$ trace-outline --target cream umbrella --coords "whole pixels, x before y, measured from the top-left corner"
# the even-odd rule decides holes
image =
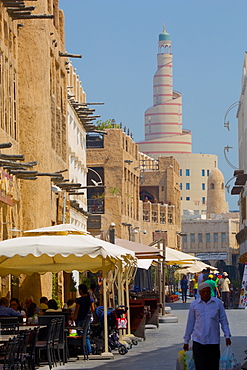
[[[179,270],[178,272],[182,274],[183,273],[196,273],[200,272],[204,269],[208,268],[212,271],[214,272],[218,272],[217,268],[210,265],[206,264],[201,261],[195,261],[192,264],[186,267]]]
[[[85,232],[71,225],[64,224],[51,227],[32,230],[25,232],[26,236],[7,240],[0,242],[0,276],[5,276],[9,274],[17,276],[22,273],[30,275],[35,272],[41,274],[48,272],[57,272],[61,271],[70,272],[74,270],[82,271],[87,270],[94,272],[102,270],[103,274],[104,302],[105,317],[107,318],[106,281],[105,276],[107,271],[113,269],[118,261],[123,261],[126,263],[136,263],[134,252],[101,240],[95,238],[89,235]],[[105,351],[108,352],[108,335],[107,320],[105,320]]]
[[[6,240],[0,242],[0,276],[5,276],[9,274],[17,276],[22,273],[29,275],[35,273],[43,274],[49,271],[54,272],[64,271],[69,273],[73,270],[83,271],[88,270],[96,272],[102,269],[102,259],[105,259],[105,266],[106,270],[110,270],[115,265],[116,259],[120,259],[136,261],[134,252],[93,237],[86,232],[79,229],[72,225],[63,224],[52,227],[38,229],[25,232],[25,236]]]
[[[111,243],[103,242],[89,235],[73,235],[45,235],[21,237],[0,242],[0,276],[5,276],[9,274],[17,276],[22,273],[29,275],[36,273],[43,274],[49,271],[54,272],[64,271],[69,273],[73,270],[83,271],[88,270],[96,272],[102,269],[102,259],[105,259],[105,267],[108,271],[113,267],[118,258],[135,260],[134,253],[121,247],[114,247]]]
[[[181,264],[185,264],[192,263],[197,260],[201,260],[200,259],[196,257],[186,253],[173,249],[169,247],[166,247],[166,254],[165,258],[166,264],[170,265],[177,264],[177,265]]]

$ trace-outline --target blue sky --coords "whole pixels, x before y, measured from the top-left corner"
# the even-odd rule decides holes
[[[100,0],[60,0],[60,7],[65,12],[66,46],[67,52],[84,55],[82,59],[72,60],[86,92],[88,102],[105,102],[103,106],[96,106],[96,114],[100,114],[102,120],[112,118],[130,129],[136,142],[144,139],[144,111],[152,105],[152,83],[157,64],[156,60],[158,37],[165,23],[172,40],[174,90],[181,92],[183,96],[183,128],[191,129],[193,140],[193,152],[219,155],[219,167],[223,172],[226,182],[233,176],[233,170],[224,160],[223,149],[227,144],[233,147],[227,156],[232,164],[238,166],[237,144],[237,129],[236,108],[231,110],[227,116],[230,123],[230,131],[223,127],[224,116],[229,106],[238,100],[240,95],[242,68],[245,52],[247,48],[247,0],[241,0]],[[226,195],[231,209],[237,209],[238,196]]]

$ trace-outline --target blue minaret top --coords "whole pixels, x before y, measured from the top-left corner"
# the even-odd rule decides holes
[[[159,34],[159,41],[163,41],[168,40],[170,41],[170,34],[166,32],[166,28],[164,24],[163,27],[163,32]]]

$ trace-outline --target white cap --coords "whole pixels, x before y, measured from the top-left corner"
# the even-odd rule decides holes
[[[210,285],[208,283],[204,282],[202,282],[199,286],[199,291],[200,291],[206,288],[210,288]]]

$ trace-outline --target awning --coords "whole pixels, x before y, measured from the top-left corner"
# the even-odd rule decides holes
[[[184,274],[188,273],[192,273],[192,274],[200,272],[204,269],[209,268],[211,271],[216,272],[217,272],[217,268],[210,265],[206,264],[201,261],[195,261],[195,262],[188,266],[180,270],[178,270],[179,273]]]
[[[162,252],[159,248],[149,246],[141,243],[133,242],[128,240],[116,238],[115,240],[115,244],[122,247],[130,250],[135,252],[135,256],[139,259],[156,259],[163,258]]]

